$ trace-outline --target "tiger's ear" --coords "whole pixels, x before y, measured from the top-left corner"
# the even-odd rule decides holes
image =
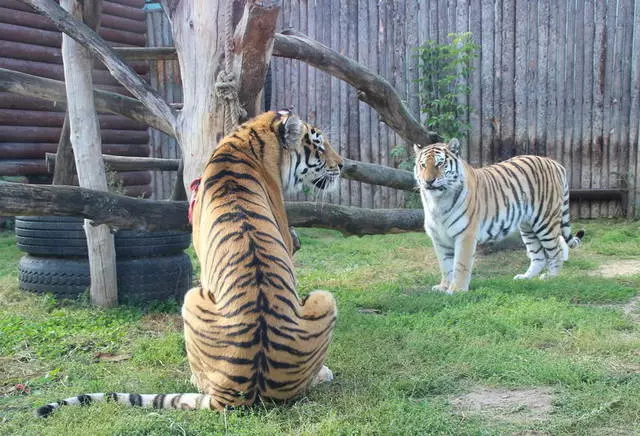
[[[304,124],[298,116],[290,112],[286,115],[281,112],[280,113],[283,119],[279,127],[279,136],[282,147],[286,149],[291,147],[294,148],[300,143],[304,130]]]
[[[420,144],[414,143],[413,146],[414,153],[417,157],[419,155],[422,150],[425,146],[424,146]]]
[[[461,146],[459,140],[456,138],[452,138],[449,142],[447,146],[450,151],[456,156],[460,156],[461,150]]]

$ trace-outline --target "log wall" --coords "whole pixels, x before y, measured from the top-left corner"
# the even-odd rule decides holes
[[[0,93],[0,176],[27,176],[31,182],[49,183],[51,175],[47,173],[44,157],[46,152],[55,152],[64,118],[64,109],[52,102],[6,93]],[[27,5],[17,0],[0,0],[0,67],[52,79],[64,80],[61,51],[61,34],[50,20],[34,11]],[[99,34],[115,47],[123,46],[142,47],[146,46],[146,16],[143,10],[145,0],[105,0]],[[149,156],[149,135],[147,127],[124,117],[110,114],[99,114],[104,153],[132,156]],[[124,187],[124,193],[136,196],[150,196],[152,192],[151,175],[147,171],[145,176],[139,173],[114,175]],[[94,62],[93,80],[97,88],[128,94],[98,60]],[[146,77],[150,71],[148,61],[130,62],[136,72]]]

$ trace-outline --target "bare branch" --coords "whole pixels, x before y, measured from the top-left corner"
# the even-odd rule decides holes
[[[241,104],[247,111],[247,117],[251,118],[260,113],[258,98],[264,82],[273,47],[274,36],[277,18],[280,11],[281,0],[270,0],[258,2],[247,2],[241,19],[236,28],[234,38],[234,70],[239,78],[239,100]]]
[[[367,68],[326,46],[299,33],[286,31],[281,34],[276,34],[273,55],[301,60],[344,81],[357,89],[359,99],[368,104],[378,112],[384,122],[406,140],[412,143],[427,145],[442,140],[436,133],[427,131],[408,110],[397,93],[387,80],[372,72]]]
[[[94,90],[94,95],[96,110],[100,112],[108,112],[125,116],[162,131],[170,135],[175,135],[173,128],[165,119],[155,115],[138,100],[115,93],[98,90]],[[60,81],[38,77],[23,73],[0,68],[0,90],[62,103],[66,103],[65,83]]]
[[[89,49],[94,55],[100,59],[118,81],[135,96],[156,116],[164,120],[170,127],[173,136],[175,136],[176,119],[168,105],[133,69],[120,59],[109,45],[99,36],[86,25],[73,17],[52,0],[21,0],[52,20],[60,30],[64,32]]]

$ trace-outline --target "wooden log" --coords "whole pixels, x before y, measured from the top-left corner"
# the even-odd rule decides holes
[[[62,39],[61,35],[51,21],[37,14],[33,13],[10,10],[11,9],[3,8],[2,22],[0,22],[0,29],[8,30],[0,32],[3,39],[19,42],[27,41],[34,43],[39,40],[44,41],[47,46],[56,47],[60,47]],[[107,41],[122,45],[130,45],[143,47],[146,43],[146,35],[107,27],[101,27],[98,32],[101,37]],[[15,39],[21,36],[25,36],[27,39]]]
[[[122,95],[100,90],[94,90],[94,96],[97,111],[108,112],[123,115],[158,129],[175,137],[174,120],[169,120],[152,112],[139,101]],[[60,102],[66,102],[66,95],[64,91],[64,83],[50,79],[45,79],[30,75],[0,68],[0,91],[7,91],[38,98]],[[0,99],[0,107],[2,107],[2,99]]]
[[[21,176],[44,175],[48,174],[44,160],[40,159],[14,159],[8,160],[2,159],[0,162],[0,176]]]
[[[24,126],[8,126],[0,125],[0,141],[15,142],[56,142],[60,136],[61,128],[52,127]],[[141,144],[147,143],[149,138],[147,131],[135,130],[102,129],[101,134],[102,142],[120,144],[124,143]]]
[[[139,7],[127,5],[122,2],[110,2],[106,1],[108,2],[104,2],[103,9],[103,15],[111,15],[130,19],[145,22],[145,12]]]
[[[0,68],[16,71],[41,77],[64,81],[64,73],[62,65],[40,62],[0,57]],[[92,70],[92,77],[95,84],[110,85],[118,86],[118,82],[110,75],[108,71],[100,70]]]
[[[138,171],[145,170],[168,171],[177,171],[179,167],[180,159],[167,159],[144,157],[134,157],[112,156],[103,154],[103,159],[106,165],[113,171]],[[49,171],[53,171],[55,164],[55,153],[46,153],[45,157]]]
[[[178,59],[175,47],[114,47],[114,52],[123,59],[130,61],[133,60],[176,60]]]
[[[171,126],[171,134],[175,137],[175,118],[166,102],[123,61],[116,55],[108,44],[97,36],[93,31],[83,23],[73,17],[51,0],[23,0],[55,22],[57,26],[88,49],[105,64],[113,76],[135,96],[155,115]],[[106,4],[104,12],[107,13],[107,6],[112,4]]]
[[[76,216],[91,220],[95,224],[106,224],[116,229],[129,228],[152,231],[175,229],[187,230],[189,226],[187,218],[187,202],[142,200],[104,192],[68,186],[28,185],[5,182],[0,182],[0,215],[10,216],[21,215],[39,215]],[[422,210],[398,209],[382,209],[378,210],[355,208],[311,202],[287,202],[286,207],[290,225],[302,227],[318,227],[335,229],[347,234],[361,235],[405,232],[410,231],[423,231],[423,214]]]
[[[52,112],[42,111],[20,110],[0,109],[0,125],[27,126],[59,127],[63,124],[64,118],[64,112]],[[108,114],[103,114],[99,116],[100,128],[105,129],[130,130],[147,130],[146,126],[142,124],[121,116]]]
[[[62,39],[60,32],[36,29],[12,24],[2,23],[0,21],[0,35],[2,35],[2,39],[8,41],[21,42],[30,41],[28,43],[52,47],[60,48]]]
[[[53,142],[49,143],[28,143],[6,142],[0,142],[0,159],[25,159],[36,158],[43,159],[47,153],[53,153],[55,154],[58,144]],[[107,155],[130,156],[134,157],[139,156],[143,157],[149,155],[150,149],[148,144],[106,144],[102,143],[102,152]]]
[[[42,46],[34,44],[0,40],[0,57],[48,63],[58,64],[62,65],[62,56],[59,48]],[[129,65],[140,75],[144,75],[148,73],[149,67],[148,62],[142,61],[128,61]],[[107,70],[101,62],[94,60],[93,67],[99,70]]]

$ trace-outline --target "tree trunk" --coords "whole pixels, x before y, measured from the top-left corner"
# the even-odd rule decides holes
[[[93,98],[92,63],[90,52],[65,34],[63,34],[62,53],[65,76],[70,127],[70,134],[80,186],[101,191],[107,191],[107,185],[104,164],[101,158],[101,141],[98,121]],[[114,239],[107,225],[93,226],[85,219],[85,231],[87,239],[91,281],[90,295],[92,304],[104,307],[112,307],[117,305],[117,286],[116,263]],[[61,0],[61,5],[76,18],[83,19],[83,4],[77,0]],[[91,3],[85,0],[85,4]]]
[[[239,24],[235,47],[233,41],[234,35],[232,11],[232,1],[196,0],[165,0],[161,3],[171,22],[174,42],[178,56],[183,89],[183,107],[177,120],[176,135],[182,150],[184,165],[183,178],[184,186],[189,186],[193,179],[200,177],[205,163],[217,144],[225,135],[225,117],[232,117],[234,124],[238,122],[237,115],[221,94],[222,79],[221,72],[236,73],[235,92],[246,86],[255,87],[255,81],[260,79],[258,91],[262,86],[267,65],[270,59],[276,21],[279,9],[279,1],[248,2]],[[254,111],[255,100],[245,102],[239,101],[244,107],[251,106],[249,113]],[[252,69],[245,74],[242,69],[246,62],[253,62]],[[260,57],[253,50],[258,40],[262,45]],[[250,29],[253,39],[244,45],[243,40]],[[225,44],[228,53],[231,57],[225,60]],[[238,57],[234,70],[233,53]]]
[[[74,160],[73,149],[70,138],[69,114],[66,110],[62,130],[57,149],[55,169],[52,182],[55,185],[72,185],[76,173],[76,169]],[[84,2],[83,9],[84,22],[93,30],[97,31],[100,21],[102,6],[102,0]]]

